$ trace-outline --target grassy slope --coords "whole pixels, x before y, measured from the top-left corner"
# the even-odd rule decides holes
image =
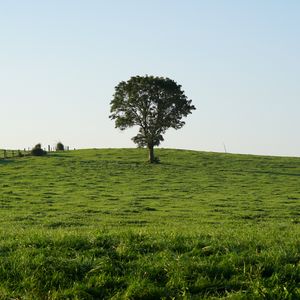
[[[156,150],[162,162],[159,166],[145,163],[146,152],[142,149],[109,149],[105,150],[85,150],[54,154],[44,158],[30,157],[0,161],[0,299],[22,298],[31,299],[90,299],[109,298],[122,299],[195,298],[262,299],[300,299],[299,233],[300,211],[300,159],[207,153],[173,150]]]

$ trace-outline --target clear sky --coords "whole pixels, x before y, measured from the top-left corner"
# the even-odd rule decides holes
[[[38,142],[53,145],[58,141],[76,148],[136,147],[130,139],[135,133],[136,129],[120,132],[109,118],[109,105],[116,85],[122,80],[126,80],[135,75],[149,75],[166,76],[181,84],[186,94],[197,108],[186,120],[186,126],[179,131],[169,130],[161,147],[168,147],[223,152],[225,143],[228,152],[241,153],[300,156],[300,1],[254,0],[249,1],[229,0],[125,0],[9,0],[0,0],[0,148],[22,148],[32,146]]]

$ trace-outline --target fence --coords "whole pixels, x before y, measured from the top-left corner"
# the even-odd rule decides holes
[[[20,157],[31,154],[30,153],[30,151],[26,150],[27,149],[19,150],[12,150],[0,149],[0,159],[11,158],[16,157]]]
[[[29,148],[21,150],[14,150],[0,149],[0,159],[5,159],[10,158],[27,156],[31,154],[31,149]],[[44,148],[45,151],[50,152],[56,152],[56,148],[49,145],[47,148]],[[70,150],[69,146],[65,146],[65,151],[69,151]]]

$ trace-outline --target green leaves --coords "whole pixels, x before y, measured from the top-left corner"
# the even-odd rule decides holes
[[[130,78],[127,82],[121,81],[115,88],[115,93],[113,99],[110,104],[111,106],[111,113],[110,118],[115,121],[115,127],[123,130],[129,127],[135,126],[139,126],[139,133],[132,139],[136,144],[142,147],[146,146],[148,147],[158,146],[163,139],[163,135],[168,128],[180,129],[186,123],[181,119],[192,112],[195,108],[187,98],[179,85],[174,81],[168,78],[148,76],[136,76]]]

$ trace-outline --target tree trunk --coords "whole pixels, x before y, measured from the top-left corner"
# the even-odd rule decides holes
[[[149,153],[149,161],[150,163],[154,163],[155,162],[154,151],[154,146],[150,145],[148,145]]]

